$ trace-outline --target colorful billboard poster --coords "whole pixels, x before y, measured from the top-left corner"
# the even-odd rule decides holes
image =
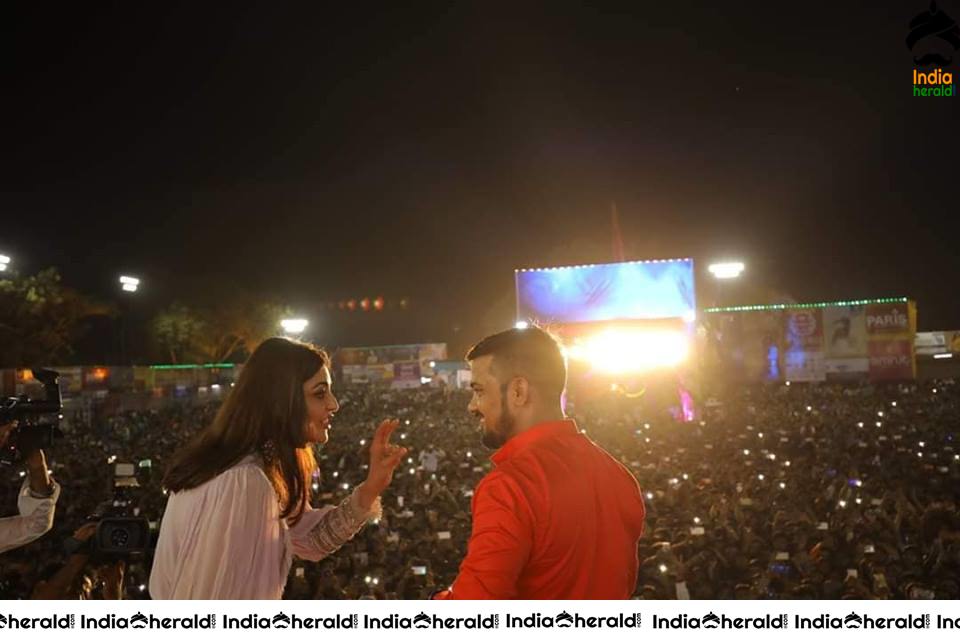
[[[915,339],[915,351],[917,355],[935,355],[949,352],[948,336],[948,332],[938,331],[936,332],[917,332]]]
[[[860,358],[845,358],[839,359],[829,358],[825,359],[824,365],[827,379],[836,380],[850,380],[858,378],[861,379],[869,372],[870,360],[868,356]]]
[[[411,361],[409,362],[398,362],[393,364],[394,370],[393,377],[391,383],[391,387],[396,389],[411,388],[416,388],[421,386],[421,371],[419,361]]]
[[[783,312],[775,310],[742,314],[740,320],[743,326],[741,341],[743,374],[748,381],[775,381],[783,378],[784,346]]]
[[[782,318],[778,312],[766,313],[727,313],[711,315],[704,363],[720,376],[729,379],[754,382],[779,379],[781,375]]]
[[[817,382],[825,380],[827,376],[826,362],[823,352],[788,351],[784,358],[784,376],[786,380],[797,382]]]
[[[394,373],[394,366],[392,363],[383,365],[345,365],[342,369],[343,380],[347,384],[374,384],[392,381]]]
[[[894,340],[871,341],[869,345],[869,358],[870,362],[869,375],[871,381],[886,381],[910,379],[915,377],[913,343],[912,339],[898,339]]]
[[[888,302],[868,304],[865,311],[867,332],[869,339],[868,349],[870,361],[869,378],[874,381],[913,379],[915,375],[916,306],[911,302]]]
[[[826,377],[824,350],[823,317],[820,309],[786,310],[784,323],[786,348],[784,360],[784,376],[787,381],[823,381]]]
[[[868,340],[866,325],[865,305],[839,305],[822,308],[824,334],[825,370],[828,377],[834,379],[852,379],[864,376],[869,371]]]
[[[822,351],[824,346],[824,338],[822,313],[820,309],[789,310],[785,312],[785,326],[787,347],[788,351]]]
[[[706,327],[705,362],[722,375],[745,381],[785,379],[789,381],[853,380],[868,378],[877,381],[914,379],[916,374],[914,342],[923,353],[943,353],[954,344],[947,332],[916,333],[916,306],[914,302],[891,298],[854,303],[828,303],[757,306],[719,310],[708,314]]]
[[[353,365],[365,365],[386,364],[398,361],[409,360],[418,358],[419,345],[389,345],[387,346],[346,348],[340,349],[337,353],[337,360],[342,366]]]
[[[867,345],[868,338],[866,327],[865,307],[861,305],[835,306],[823,308],[822,312],[824,329],[826,357],[830,359],[864,359],[868,356]]]
[[[349,347],[341,349],[336,353],[335,360],[340,366],[359,365],[379,365],[416,360],[441,360],[446,359],[447,349],[446,343],[426,343],[424,344],[373,346],[371,347]]]
[[[870,304],[866,306],[866,328],[868,336],[904,336],[910,333],[911,329],[909,303],[892,303]]]
[[[438,362],[447,359],[447,347],[446,343],[430,343],[421,345],[419,351],[418,356],[421,371],[426,372],[431,370],[430,362]]]

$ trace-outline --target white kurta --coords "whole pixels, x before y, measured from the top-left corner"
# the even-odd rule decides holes
[[[280,519],[279,498],[255,456],[248,456],[235,466],[197,488],[171,494],[162,522],[150,578],[150,594],[155,599],[281,599],[294,555],[315,562],[334,552],[360,530],[368,518],[376,517],[380,511],[379,498],[369,512],[361,509],[355,491],[337,507],[329,506],[316,510],[308,507],[297,525],[290,527]]]
[[[21,515],[0,519],[0,553],[20,547],[42,536],[52,528],[55,512],[55,506],[60,493],[60,486],[53,482],[53,493],[47,497],[37,497],[30,491],[29,478],[25,478],[18,496],[18,510]]]

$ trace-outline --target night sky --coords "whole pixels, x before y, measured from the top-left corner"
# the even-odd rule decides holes
[[[314,3],[296,8],[121,3],[113,11],[70,5],[9,17],[4,47],[5,168],[2,174],[0,252],[12,255],[22,273],[56,265],[69,285],[104,298],[116,296],[118,274],[131,271],[144,279],[144,305],[166,305],[189,289],[230,282],[285,300],[314,320],[317,341],[331,343],[443,340],[459,346],[513,321],[513,268],[611,261],[610,206],[617,202],[628,259],[694,257],[702,269],[712,258],[742,257],[751,282],[805,301],[905,294],[918,300],[920,329],[960,329],[957,181],[957,98],[912,97],[913,55],[904,44],[911,19],[930,5],[912,1],[839,7],[832,3],[632,3],[628,8],[598,3],[464,3],[457,6],[397,3],[345,13]],[[411,298],[412,310],[372,319],[320,311],[321,302],[378,295]],[[938,2],[944,12],[960,19],[960,2]]]

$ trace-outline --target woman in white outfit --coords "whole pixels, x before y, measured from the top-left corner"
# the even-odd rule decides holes
[[[379,495],[387,486],[407,449],[389,443],[398,421],[383,421],[372,438],[368,477],[340,505],[313,509],[308,501],[315,464],[311,445],[326,443],[331,419],[339,407],[332,390],[328,355],[313,346],[281,338],[269,338],[254,351],[212,424],[175,455],[163,481],[171,493],[161,525],[150,581],[150,594],[155,599],[280,599],[294,555],[315,562],[334,552],[360,530],[368,519],[380,516]]]

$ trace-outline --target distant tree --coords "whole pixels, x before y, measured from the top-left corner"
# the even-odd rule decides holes
[[[15,273],[0,279],[0,366],[11,367],[28,367],[43,364],[55,364],[73,353],[72,345],[80,329],[81,320],[92,315],[107,315],[113,313],[109,307],[97,304],[90,299],[62,285],[60,276],[56,269],[48,268],[34,275],[22,276]]]
[[[195,363],[237,361],[245,359],[265,339],[279,333],[281,319],[290,314],[289,308],[274,301],[266,300],[238,287],[221,287],[210,289],[199,289],[191,298],[193,304],[175,303],[155,316],[151,326],[153,339],[173,363]]]
[[[205,355],[213,362],[225,361],[231,358],[246,358],[264,339],[278,334],[280,330],[280,321],[291,313],[289,308],[276,302],[261,300],[246,292],[240,292],[224,303],[206,311],[206,323],[207,331],[202,342]]]
[[[151,328],[153,337],[157,344],[163,348],[165,353],[169,355],[171,363],[177,363],[196,362],[202,358],[204,339],[209,330],[206,322],[200,313],[179,302],[175,302],[166,309],[162,311],[153,319]]]

